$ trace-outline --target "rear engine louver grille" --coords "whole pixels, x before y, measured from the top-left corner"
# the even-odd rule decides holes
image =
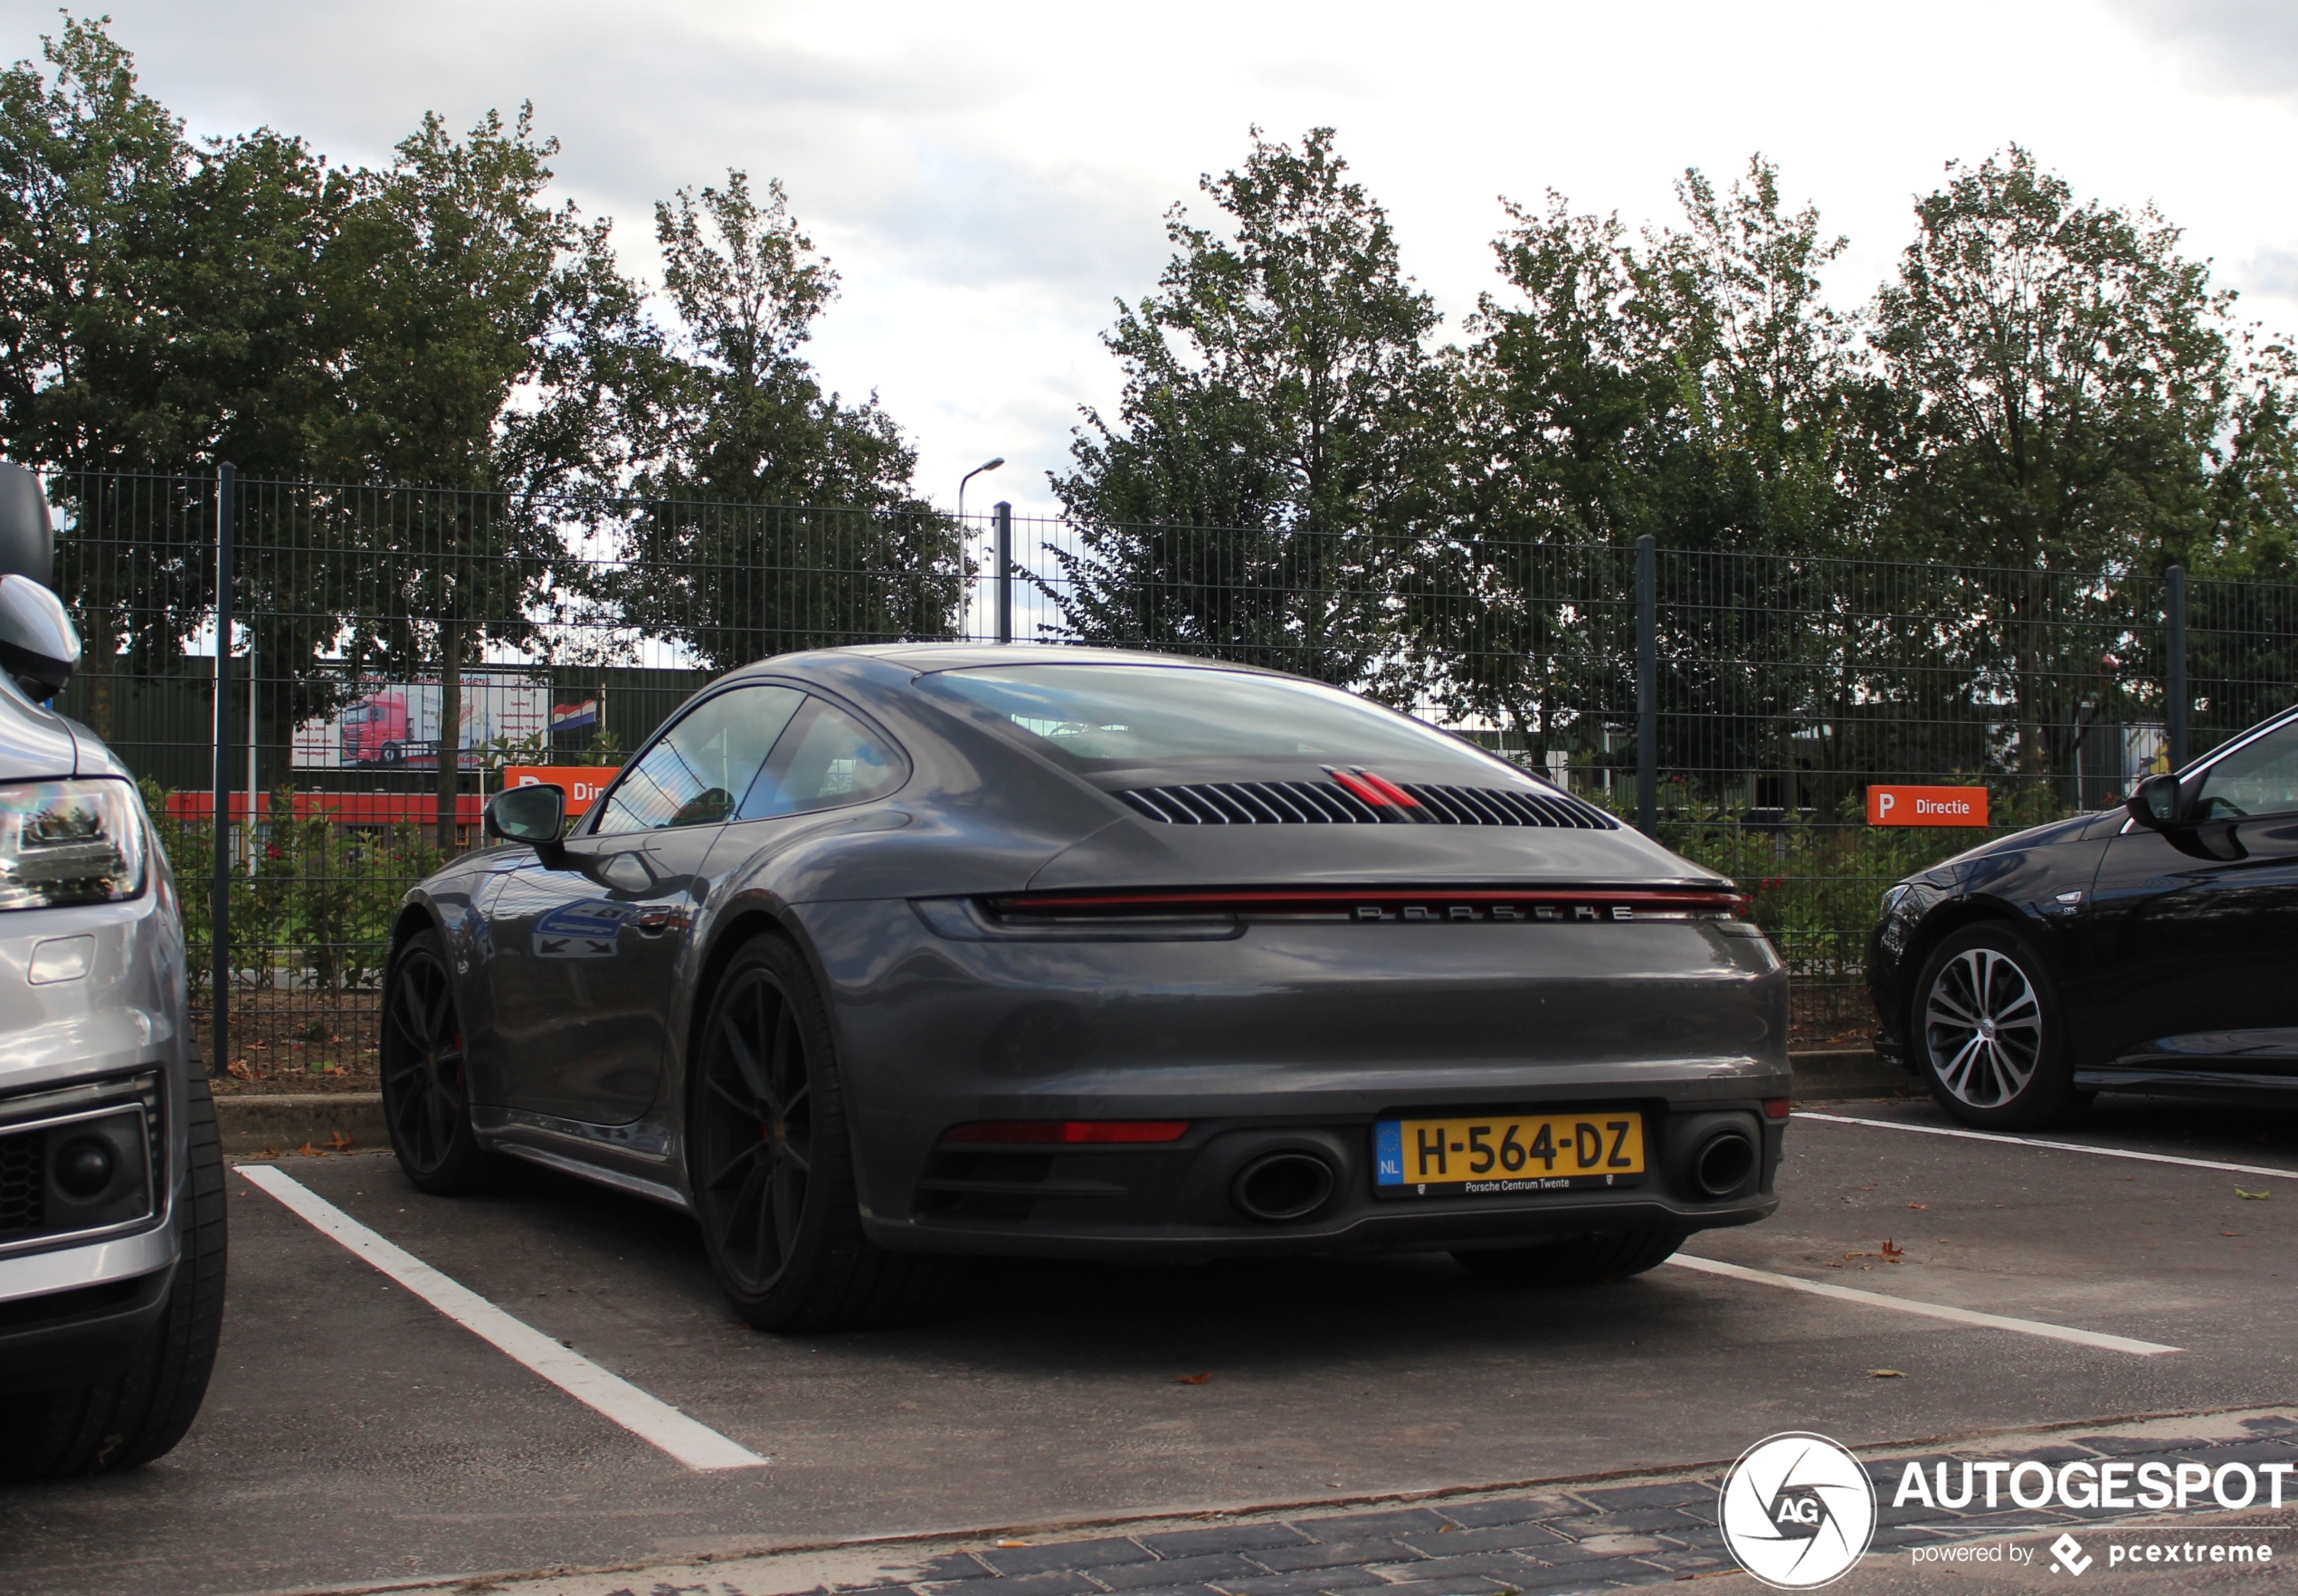
[[[1325,824],[1424,823],[1595,830],[1617,829],[1618,822],[1600,810],[1565,795],[1443,785],[1397,784],[1417,803],[1417,809],[1373,806],[1337,785],[1302,781],[1214,783],[1127,790],[1114,795],[1151,819],[1175,824]]]

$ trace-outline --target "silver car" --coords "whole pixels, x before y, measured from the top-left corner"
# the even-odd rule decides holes
[[[39,582],[51,571],[52,532],[37,480],[22,468],[0,466],[0,1480],[36,1479],[133,1467],[168,1451],[189,1429],[204,1394],[220,1331],[225,1260],[223,1173],[213,1108],[188,1034],[185,943],[173,881],[129,773],[94,734],[45,708],[78,663],[79,641],[59,599]]]

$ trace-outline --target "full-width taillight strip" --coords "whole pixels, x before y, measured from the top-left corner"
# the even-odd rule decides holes
[[[992,901],[1002,912],[1053,914],[1077,910],[1140,910],[1173,914],[1273,911],[1289,907],[1325,909],[1370,905],[1603,905],[1653,909],[1702,910],[1734,914],[1744,912],[1750,899],[1727,891],[1623,889],[1600,888],[1531,889],[1373,887],[1365,888],[1244,889],[1217,891],[1052,892],[1002,898]]]

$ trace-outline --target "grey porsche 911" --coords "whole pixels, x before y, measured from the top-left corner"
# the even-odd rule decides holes
[[[1334,689],[1274,672],[1144,653],[921,644],[787,654],[729,674],[688,701],[570,827],[556,786],[505,791],[485,811],[491,846],[454,861],[408,894],[394,935],[382,1031],[385,1107],[402,1168],[425,1192],[471,1190],[502,1155],[528,1160],[691,1212],[734,1308],[759,1327],[805,1331],[881,1322],[916,1311],[963,1253],[1182,1259],[1236,1254],[1449,1251],[1470,1271],[1508,1283],[1571,1285],[1648,1270],[1696,1230],[1768,1216],[1789,1107],[1785,974],[1732,885],[1465,739]]]

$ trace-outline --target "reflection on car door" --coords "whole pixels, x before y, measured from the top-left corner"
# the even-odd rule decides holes
[[[668,1007],[675,971],[708,887],[702,866],[713,842],[804,698],[794,689],[755,684],[717,693],[693,706],[633,761],[565,846],[564,868],[547,869],[534,860],[509,872],[489,905],[499,1067],[508,1107],[598,1125],[629,1124],[645,1111],[658,1093],[669,1049]]]
[[[2132,826],[2109,842],[2095,884],[2089,921],[2098,1029],[2083,1049],[2088,1061],[2187,1072],[2278,1075],[2298,1072],[2298,723],[2240,746],[2194,778],[2196,824],[2162,833]]]

